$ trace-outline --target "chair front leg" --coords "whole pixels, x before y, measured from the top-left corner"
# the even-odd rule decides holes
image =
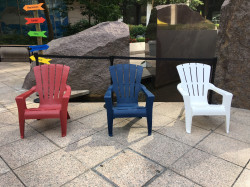
[[[109,112],[107,110],[107,114],[108,128],[108,132],[110,137],[114,136],[113,135],[113,115]]]
[[[186,132],[189,133],[191,133],[192,121],[192,114],[186,110],[185,117]]]
[[[60,117],[61,125],[61,133],[62,137],[65,137],[67,133],[67,111],[61,111]]]
[[[148,98],[146,102],[147,118],[148,134],[149,137],[152,133],[152,120],[153,104],[154,98]]]
[[[25,99],[16,99],[17,106],[18,108],[18,112],[19,122],[20,134],[22,140],[24,138],[25,122],[24,112],[26,108]]]

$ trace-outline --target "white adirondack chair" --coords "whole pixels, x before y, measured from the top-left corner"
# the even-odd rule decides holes
[[[192,118],[194,116],[198,116],[203,115],[207,116],[212,115],[226,115],[226,132],[229,133],[231,103],[233,95],[230,93],[214,86],[213,84],[209,83],[210,73],[211,67],[208,65],[197,63],[188,63],[186,64],[178,65],[177,68],[181,81],[181,83],[176,87],[183,97],[185,108],[185,114],[186,132],[191,134]],[[221,105],[216,105],[208,104],[207,94],[208,90],[212,90],[223,96],[223,100]]]

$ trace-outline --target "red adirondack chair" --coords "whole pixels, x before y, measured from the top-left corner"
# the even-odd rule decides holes
[[[24,138],[24,129],[25,119],[34,119],[55,118],[60,118],[61,124],[61,129],[62,137],[66,136],[67,126],[67,121],[70,117],[67,111],[69,98],[70,98],[71,90],[70,86],[66,85],[67,80],[70,68],[67,66],[51,64],[52,65],[47,65],[37,66],[33,68],[36,80],[36,86],[33,87],[28,91],[16,97],[16,101],[18,108],[19,118],[19,122],[21,138]],[[38,108],[31,108],[27,109],[25,99],[35,92],[39,93],[40,104]]]

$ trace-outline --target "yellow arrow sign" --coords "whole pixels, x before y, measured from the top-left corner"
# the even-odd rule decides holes
[[[42,3],[39,4],[26,5],[22,8],[26,11],[37,10],[44,10],[41,6],[44,4]]]
[[[52,59],[48,59],[40,57],[38,57],[38,59],[39,63],[50,64],[49,61],[53,60]],[[37,61],[36,60],[34,56],[33,54],[31,57],[30,55],[30,59],[33,61]]]

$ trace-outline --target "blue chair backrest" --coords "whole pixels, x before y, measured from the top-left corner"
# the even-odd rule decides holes
[[[123,104],[130,103],[137,103],[138,101],[138,95],[141,89],[141,79],[143,70],[143,66],[138,66],[131,64],[117,64],[119,65],[110,66],[110,71],[113,83],[113,89],[116,95],[117,99],[117,103],[125,103]]]

